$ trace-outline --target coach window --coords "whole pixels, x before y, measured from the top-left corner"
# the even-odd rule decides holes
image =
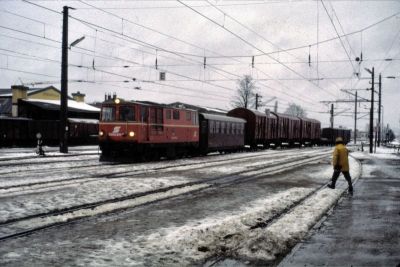
[[[115,107],[102,107],[102,111],[101,116],[103,121],[114,121],[115,119]]]
[[[159,131],[162,131],[163,129],[163,112],[162,108],[157,108],[156,111],[156,121],[157,127],[155,128]]]
[[[135,111],[134,106],[121,106],[119,109],[119,121],[134,121],[135,119]]]
[[[171,114],[171,110],[166,110],[166,119],[171,120],[172,116]]]
[[[179,110],[173,110],[173,119],[175,120],[179,120],[180,118]]]
[[[155,124],[156,122],[156,109],[154,108],[150,108],[150,123]]]

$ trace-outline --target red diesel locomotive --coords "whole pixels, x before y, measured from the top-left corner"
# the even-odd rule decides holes
[[[102,106],[99,127],[99,145],[103,156],[108,156],[125,154],[138,159],[145,158],[158,158],[162,156],[174,157],[181,154],[192,153],[197,150],[199,140],[198,111],[181,108],[174,108],[150,102],[135,102],[121,100],[116,98],[105,101]]]

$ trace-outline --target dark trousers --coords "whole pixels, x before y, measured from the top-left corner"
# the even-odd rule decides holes
[[[352,189],[351,177],[348,171],[346,171],[334,170],[334,172],[332,176],[332,186],[335,187],[335,184],[337,180],[340,175],[340,173],[344,173],[343,174],[348,183],[350,189]]]

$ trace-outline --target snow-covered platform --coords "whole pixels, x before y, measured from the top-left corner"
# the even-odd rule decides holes
[[[344,197],[327,218],[314,229],[309,238],[298,244],[286,258],[278,266],[397,266],[400,262],[400,222],[400,178],[399,174],[400,168],[400,156],[391,149],[378,149],[376,154],[369,155],[366,151],[353,153],[363,164],[362,175],[355,185],[355,192],[353,197]]]

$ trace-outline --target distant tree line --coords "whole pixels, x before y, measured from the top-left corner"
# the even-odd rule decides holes
[[[258,107],[262,107],[266,105],[262,102],[260,100],[262,96],[258,92],[258,88],[254,79],[249,75],[244,75],[243,78],[237,81],[237,87],[236,94],[232,102],[233,107],[241,107],[251,109]],[[306,117],[307,115],[306,110],[299,105],[294,103],[290,103],[287,109],[285,110],[284,114],[301,117]],[[258,98],[256,97],[258,94]]]

